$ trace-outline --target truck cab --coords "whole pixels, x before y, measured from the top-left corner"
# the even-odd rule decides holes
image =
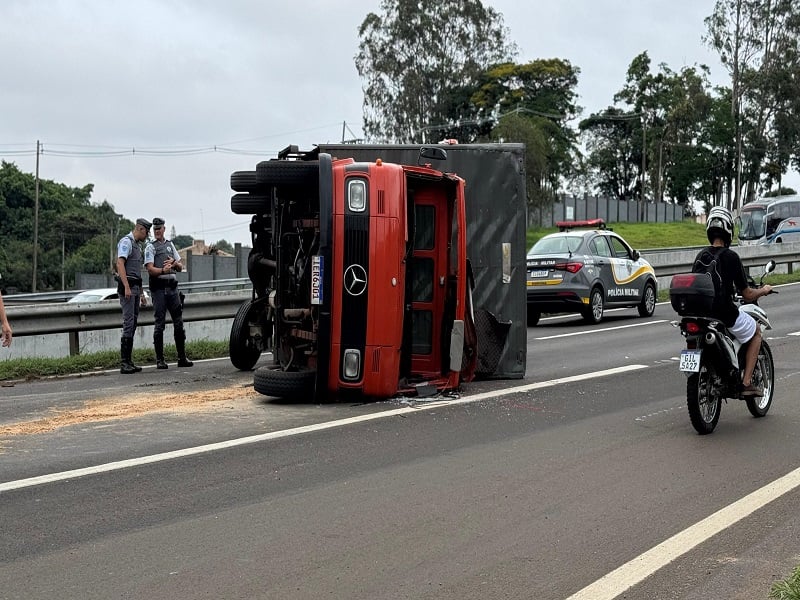
[[[250,227],[253,244],[247,270],[253,285],[253,297],[240,308],[232,327],[230,339],[231,360],[238,369],[252,369],[264,351],[272,350],[271,363],[255,370],[254,389],[268,396],[318,399],[353,394],[374,398],[455,389],[474,374],[477,357],[468,275],[463,178],[436,170],[429,161],[446,159],[446,152],[439,148],[422,148],[417,166],[381,161],[357,162],[351,158],[337,159],[321,151],[301,152],[290,146],[276,159],[257,163],[255,171],[239,171],[231,175],[233,213],[253,215]]]

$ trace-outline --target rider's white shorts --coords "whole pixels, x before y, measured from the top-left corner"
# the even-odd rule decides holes
[[[736,338],[740,343],[744,344],[750,341],[755,333],[757,324],[754,318],[747,313],[740,310],[736,321],[733,327],[730,327],[729,330]]]

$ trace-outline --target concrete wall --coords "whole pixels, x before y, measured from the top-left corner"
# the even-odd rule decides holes
[[[0,361],[18,358],[64,358],[70,356],[69,338],[67,333],[36,336],[14,337],[11,348],[0,348]],[[188,341],[228,341],[233,319],[221,319],[210,321],[198,321],[185,324]],[[106,330],[79,332],[79,346],[81,355],[108,350],[119,350],[120,342],[120,330]],[[134,348],[152,348],[153,326],[138,327],[135,335]],[[169,345],[174,343],[172,326],[168,319],[165,334],[165,344]]]
[[[622,201],[602,196],[586,196],[580,197],[565,195],[560,195],[558,201],[550,208],[539,210],[533,209],[529,211],[528,220],[528,226],[553,227],[557,221],[566,220],[580,220],[602,218],[608,223],[621,222],[668,222],[681,221],[683,217],[683,206],[675,204],[645,202],[643,210],[641,203],[637,201]]]

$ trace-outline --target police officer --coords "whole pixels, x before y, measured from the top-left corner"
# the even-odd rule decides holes
[[[153,218],[154,240],[145,247],[145,263],[149,276],[149,282],[154,310],[154,335],[153,339],[156,357],[156,369],[167,369],[168,365],[164,359],[163,342],[166,312],[168,310],[172,319],[175,345],[177,350],[179,367],[191,367],[194,363],[186,358],[185,344],[186,336],[182,318],[182,304],[175,273],[183,270],[181,258],[173,243],[164,237],[165,221],[161,218]]]
[[[141,271],[144,259],[141,244],[148,236],[151,222],[139,217],[133,230],[118,241],[116,264],[119,300],[122,308],[123,322],[121,342],[121,363],[120,374],[131,374],[141,371],[141,367],[136,366],[132,361],[133,339],[137,324],[140,302],[144,302],[142,295],[142,282]]]

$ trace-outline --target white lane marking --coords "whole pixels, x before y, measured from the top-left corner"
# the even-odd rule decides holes
[[[646,365],[635,364],[610,369],[487,392],[454,399],[428,403],[332,421],[261,434],[136,458],[124,460],[2,483],[0,483],[0,492],[71,479],[179,458],[312,432],[320,431],[373,420],[443,407],[471,403],[512,394],[550,387],[561,384],[574,382],[647,368]]]
[[[789,333],[786,335],[793,336],[800,336],[800,332],[791,332],[793,333]]]
[[[643,323],[630,324],[604,328],[587,330],[576,332],[534,338],[537,340],[545,340],[582,335],[604,332],[612,331],[620,329],[645,326],[667,322],[667,320],[656,320]]]
[[[671,562],[707,540],[785,494],[800,486],[800,467],[735,502],[723,508],[626,563],[565,600],[612,600]]]

